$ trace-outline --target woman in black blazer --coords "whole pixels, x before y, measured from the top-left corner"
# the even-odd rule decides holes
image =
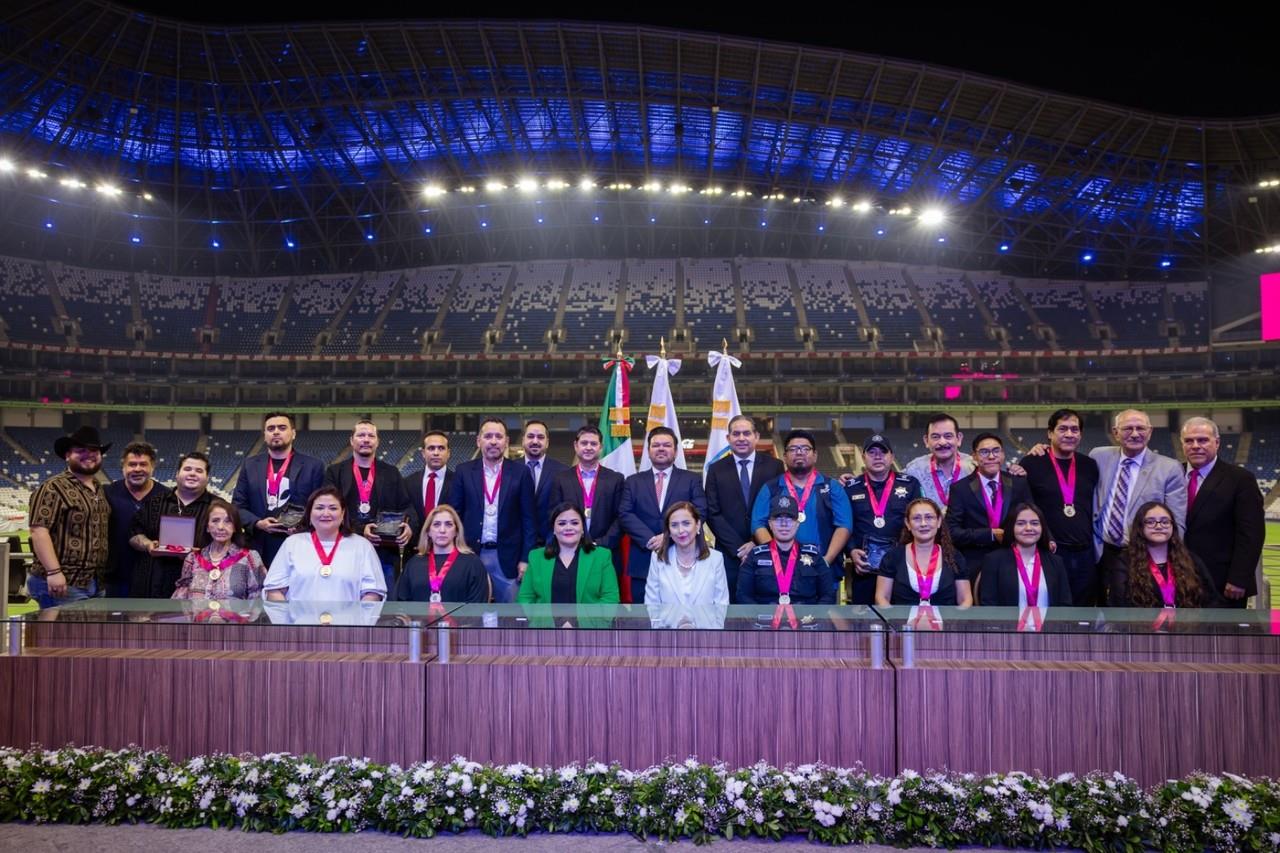
[[[887,552],[882,560],[876,584],[875,604],[882,606],[907,605],[958,606],[964,608],[972,606],[973,600],[965,562],[954,549],[939,506],[928,498],[918,498],[907,505],[905,512],[906,523],[900,538],[901,544]],[[927,587],[930,595],[922,600],[921,586]]]
[[[1022,503],[1013,509],[1013,534],[1011,547],[998,549],[985,558],[978,588],[979,601],[982,606],[1027,607],[1071,606],[1070,584],[1063,564],[1049,549],[1050,535],[1042,513],[1034,504]]]
[[[1193,608],[1222,606],[1213,580],[1203,562],[1186,547],[1179,534],[1173,512],[1165,503],[1150,501],[1141,505],[1133,517],[1125,564],[1111,572],[1108,578],[1107,604],[1116,607],[1152,608]]]

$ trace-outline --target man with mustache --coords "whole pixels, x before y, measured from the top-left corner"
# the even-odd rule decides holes
[[[123,478],[104,487],[104,495],[111,508],[111,527],[109,569],[106,584],[108,597],[129,597],[133,573],[140,555],[129,545],[130,531],[133,519],[153,492],[165,493],[170,490],[153,478],[157,452],[153,446],[145,442],[132,442],[122,451]]]
[[[130,529],[132,547],[143,554],[135,565],[130,594],[136,598],[172,598],[183,562],[190,549],[166,547],[159,542],[161,523],[164,517],[194,517],[194,549],[203,548],[209,541],[207,518],[213,496],[207,489],[209,478],[209,459],[205,454],[193,451],[185,454],[179,460],[175,489],[171,492],[153,492],[136,515]]]
[[[945,512],[948,504],[950,487],[958,480],[972,473],[976,466],[972,457],[960,451],[963,435],[955,418],[944,412],[931,417],[926,426],[923,442],[930,452],[914,459],[904,468],[904,473],[918,481],[921,487],[921,496],[932,500]]]

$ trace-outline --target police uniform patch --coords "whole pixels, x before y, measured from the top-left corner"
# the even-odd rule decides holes
[[[863,500],[867,500],[867,495],[864,493],[856,493],[852,495],[851,494],[850,499],[854,501]]]
[[[895,486],[894,493],[895,497],[901,498],[905,498],[908,494],[908,490],[904,487],[900,486]]]
[[[807,554],[802,554],[800,560],[801,564],[805,566],[813,566],[813,559]]]

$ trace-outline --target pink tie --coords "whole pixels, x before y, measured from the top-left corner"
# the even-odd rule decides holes
[[[665,474],[664,472],[657,472],[655,475],[655,495],[657,503],[660,509],[662,505],[663,481]]]
[[[1198,481],[1199,477],[1198,470],[1194,469],[1190,472],[1190,477],[1188,489],[1188,511],[1196,498],[1198,487]]]

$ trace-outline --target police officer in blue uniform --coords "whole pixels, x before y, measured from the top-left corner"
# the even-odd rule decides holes
[[[805,605],[834,604],[837,580],[817,545],[797,541],[799,507],[797,501],[785,492],[778,492],[769,502],[768,528],[773,538],[770,542],[756,546],[743,561],[738,576],[738,600],[740,604],[775,605]]]
[[[876,577],[883,555],[897,543],[905,522],[905,510],[908,504],[922,495],[920,483],[913,477],[894,470],[894,456],[891,443],[883,435],[874,434],[863,443],[864,471],[845,486],[852,510],[853,522],[849,553],[850,568],[845,575],[850,604],[873,604]]]

